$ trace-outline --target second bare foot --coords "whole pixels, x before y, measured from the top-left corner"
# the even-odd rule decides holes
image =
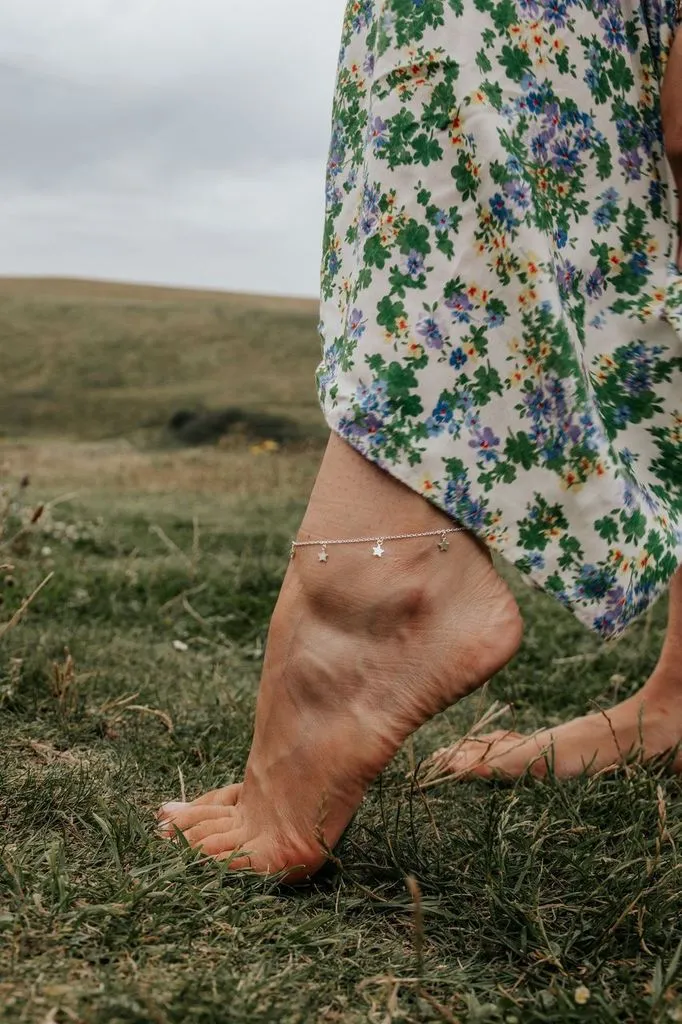
[[[613,708],[575,719],[558,727],[542,729],[530,734],[502,730],[462,740],[434,754],[431,763],[434,770],[464,780],[474,778],[516,779],[528,772],[538,777],[544,776],[550,769],[557,778],[568,778],[597,773],[635,759],[646,762],[675,750],[682,741],[682,702],[663,698],[655,687],[646,688]],[[675,770],[682,770],[682,759],[678,756],[674,763]]]

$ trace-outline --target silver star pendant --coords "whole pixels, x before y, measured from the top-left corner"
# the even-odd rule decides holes
[[[323,548],[321,552],[319,554],[319,561],[322,563],[327,563],[328,559],[328,554],[326,548]]]
[[[441,552],[447,552],[450,547],[450,543],[444,534],[438,546]]]
[[[373,549],[373,553],[374,557],[380,558],[384,555],[385,551],[382,545],[382,541],[380,539],[376,545]]]

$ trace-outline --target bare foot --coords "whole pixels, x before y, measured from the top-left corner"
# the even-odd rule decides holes
[[[544,729],[529,735],[499,730],[486,735],[463,740],[434,754],[432,760],[433,769],[462,779],[487,778],[516,779],[528,771],[538,777],[544,776],[550,768],[557,777],[566,778],[596,773],[624,763],[633,757],[645,762],[674,750],[682,741],[682,705],[679,698],[673,701],[661,697],[653,680],[640,692],[611,709],[581,717],[555,728]],[[682,770],[682,759],[677,757],[674,766],[676,770]]]
[[[329,561],[321,565],[317,548],[302,549],[289,568],[271,624],[257,707],[255,733],[243,784],[214,791],[188,804],[167,803],[158,814],[167,831],[180,830],[191,845],[208,855],[260,873],[284,873],[289,882],[308,878],[323,865],[362,800],[368,786],[393,758],[407,737],[430,718],[488,680],[516,653],[523,629],[516,603],[482,547],[467,533],[453,535],[448,552],[439,551],[436,537],[388,545],[384,558],[373,558],[371,546],[330,548]],[[302,538],[374,536],[451,526],[441,513],[356,454],[344,442],[332,437],[304,524]]]

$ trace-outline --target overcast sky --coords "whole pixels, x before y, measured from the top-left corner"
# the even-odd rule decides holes
[[[316,294],[321,243],[324,179],[334,76],[345,0],[10,0],[0,5],[0,274],[85,276],[300,295]]]

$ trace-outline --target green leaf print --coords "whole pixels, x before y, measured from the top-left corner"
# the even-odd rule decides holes
[[[492,298],[486,306],[486,313],[490,316],[494,316],[498,315],[506,318],[509,314],[508,305],[499,298]]]
[[[459,154],[457,165],[452,168],[451,173],[457,187],[464,201],[473,198],[478,190],[479,184],[478,178],[472,173],[470,157],[465,151]]]
[[[556,58],[556,63],[559,70],[562,74],[568,74],[570,70],[569,60],[567,51],[564,50],[559,53]]]
[[[492,11],[492,19],[495,26],[500,34],[506,34],[506,30],[512,25],[517,24],[519,20],[519,13],[517,4],[511,0],[502,0],[502,2],[496,5]]]
[[[399,362],[394,361],[389,364],[386,377],[392,397],[395,397],[417,387],[417,379],[414,373],[410,368],[406,368]]]
[[[424,411],[420,396],[415,392],[418,386],[418,381],[412,369],[394,361],[389,365],[386,377],[388,396],[396,409],[400,410],[406,416],[417,416]]]
[[[669,489],[679,490],[682,486],[682,467],[680,457],[680,444],[677,434],[663,428],[653,428],[651,432],[655,439],[659,455],[652,463],[652,468],[664,486],[655,492],[665,501],[668,497]]]
[[[407,289],[415,289],[424,290],[426,287],[426,274],[422,273],[415,278],[408,274],[403,273],[398,266],[393,266],[390,271],[389,282],[391,286],[391,294],[396,295],[401,298],[405,298]]]
[[[530,440],[527,433],[520,430],[517,434],[511,434],[506,441],[504,452],[508,459],[515,463],[519,464],[525,471],[530,470],[537,461],[537,452],[535,447]]]
[[[432,138],[425,133],[423,133],[414,140],[413,146],[416,162],[426,166],[441,160],[443,156],[443,151],[438,141]]]
[[[610,268],[609,249],[606,244],[593,242],[592,246],[589,253],[597,259],[597,267],[603,276],[608,275]]]
[[[500,461],[487,471],[479,473],[477,480],[483,487],[485,493],[489,493],[497,485],[501,483],[506,484],[510,484],[514,482],[517,476],[517,471],[514,465],[511,463]],[[487,465],[487,463],[479,463],[479,465]]]
[[[639,208],[630,202],[626,210],[625,217],[626,227],[621,237],[624,250],[629,253],[641,250],[641,241],[646,234],[647,214],[644,209]]]
[[[386,23],[382,20],[379,24],[378,34],[377,51],[379,56],[383,56],[391,46],[391,36],[386,27]]]
[[[431,252],[428,227],[418,222],[414,219],[410,219],[398,235],[398,243],[401,252],[406,255],[413,251],[425,256]]]
[[[476,403],[481,406],[487,405],[493,394],[502,395],[503,389],[500,376],[496,368],[489,363],[484,367],[479,367],[475,372],[473,376],[475,383],[472,383],[472,395]]]
[[[660,562],[665,552],[665,546],[661,533],[657,530],[652,530],[647,534],[646,545],[646,549],[649,554],[656,562]]]
[[[446,80],[438,83],[434,86],[431,95],[430,102],[424,105],[421,123],[424,128],[438,129],[443,130],[449,126],[456,103],[456,95],[453,85],[459,74],[459,66],[450,62],[450,68],[444,66]]]
[[[646,531],[646,520],[643,514],[638,511],[634,511],[630,516],[621,516],[624,540],[627,542],[643,538]]]
[[[479,69],[485,74],[489,73],[492,69],[492,64],[484,50],[479,50],[476,56],[476,63]]]
[[[615,90],[629,91],[634,84],[634,78],[630,69],[623,55],[619,51],[611,54],[611,83]]]
[[[404,108],[389,120],[389,133],[386,145],[380,152],[381,157],[387,161],[389,168],[393,169],[402,164],[409,164],[413,163],[412,146],[412,138],[419,128],[419,123],[412,112]]]
[[[547,580],[545,586],[546,590],[550,593],[562,594],[565,588],[564,582],[558,573],[553,573]]]
[[[463,479],[467,476],[463,461],[461,459],[453,457],[445,460],[444,463],[446,478],[454,481]]]
[[[378,325],[386,328],[390,333],[397,333],[397,325],[396,321],[400,318],[405,317],[405,309],[402,302],[393,302],[390,297],[386,296],[379,303],[377,309],[377,321]]]
[[[368,267],[364,267],[358,272],[357,279],[357,290],[356,294],[366,290],[371,285],[372,277],[371,271]]]
[[[611,282],[615,290],[620,294],[625,293],[631,295],[637,295],[641,291],[642,283],[642,279],[641,275],[633,270],[630,264],[623,264],[618,274],[613,276]]]
[[[436,232],[436,248],[445,255],[448,260],[453,260],[455,253],[455,247],[453,242],[446,233],[440,232]]]
[[[638,36],[638,31],[641,23],[639,17],[635,17],[627,21],[625,27],[625,32],[627,43],[627,48],[629,53],[634,53],[640,48],[640,44]],[[645,66],[648,62],[644,58],[642,62]],[[644,53],[641,57],[645,58]]]
[[[391,0],[391,5],[395,18],[396,44],[402,46],[421,41],[427,28],[435,28],[444,25],[444,5],[443,0],[421,0],[420,5],[416,6],[413,0]]]
[[[364,259],[367,267],[375,267],[380,270],[384,268],[390,256],[390,249],[383,245],[378,235],[374,235],[367,239],[364,248]]]
[[[594,522],[595,527],[600,537],[608,542],[612,542],[616,541],[619,535],[619,527],[615,520],[610,516],[606,516]]]
[[[381,376],[386,364],[383,356],[377,353],[375,353],[366,357],[366,362],[371,371],[377,376]]]
[[[601,180],[605,180],[611,176],[613,168],[611,149],[607,141],[604,142],[594,147],[594,153],[596,160],[597,172],[598,176]]]
[[[499,83],[486,81],[482,85],[481,90],[487,98],[491,105],[495,110],[499,110],[502,104],[503,92]]]
[[[574,565],[579,565],[583,557],[583,551],[577,537],[566,535],[560,538],[559,544],[562,554],[559,559],[560,568],[567,569]]]
[[[488,348],[488,329],[484,326],[472,328],[469,336],[466,340],[473,345],[478,356],[483,356],[487,354]]]
[[[505,69],[509,78],[515,82],[521,82],[524,75],[532,70],[532,61],[527,52],[517,47],[513,47],[509,45],[505,45],[502,49],[500,59],[500,63]]]

